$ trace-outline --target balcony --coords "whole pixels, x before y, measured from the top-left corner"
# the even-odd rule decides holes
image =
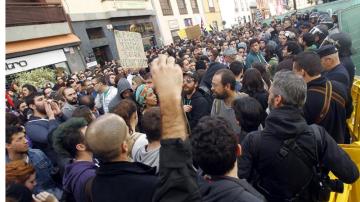
[[[6,27],[21,26],[25,25],[44,24],[48,24],[65,22],[67,21],[66,16],[61,3],[6,3]]]

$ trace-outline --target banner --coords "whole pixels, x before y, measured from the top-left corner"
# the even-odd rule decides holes
[[[129,68],[143,68],[148,66],[146,57],[143,46],[141,34],[136,32],[132,32],[120,31],[115,30],[114,32],[116,44],[119,56],[119,62],[122,67]]]
[[[186,32],[185,29],[180,29],[178,32],[178,37],[179,35],[180,39],[184,39],[187,38]]]
[[[187,38],[188,39],[190,40],[195,39],[199,39],[199,38],[201,35],[201,29],[199,25],[194,25],[196,26],[189,27],[185,29],[186,34]]]

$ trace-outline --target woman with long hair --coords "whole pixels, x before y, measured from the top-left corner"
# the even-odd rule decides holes
[[[148,144],[148,142],[146,138],[146,135],[142,133],[136,132],[136,130],[138,123],[138,116],[137,107],[135,102],[129,99],[122,99],[111,112],[112,113],[116,114],[123,118],[125,122],[128,127],[130,136],[128,143],[130,154],[129,152],[129,157],[133,158],[134,156],[141,147]]]
[[[245,93],[259,101],[259,102],[265,111],[266,110],[268,106],[268,93],[265,89],[264,87],[264,83],[262,77],[260,73],[257,69],[253,68],[250,68],[245,71],[242,82],[242,88],[240,92],[241,92]]]

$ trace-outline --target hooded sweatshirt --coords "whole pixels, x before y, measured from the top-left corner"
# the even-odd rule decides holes
[[[117,94],[110,102],[108,107],[110,112],[111,111],[115,108],[115,107],[123,98],[122,99],[121,94],[125,91],[129,89],[132,90],[131,85],[127,79],[125,78],[121,78],[118,83],[117,86],[117,90],[118,88]]]
[[[78,161],[66,165],[65,168],[65,172],[63,178],[63,187],[64,191],[72,195],[74,198],[76,202],[80,202],[85,201],[85,186],[88,179],[94,176],[95,176],[95,170],[97,167],[93,162],[83,161]]]
[[[156,171],[158,174],[159,170],[159,155],[160,147],[156,149],[149,151],[147,151],[147,145],[146,145],[142,147],[135,153],[134,160],[136,162],[140,162],[147,165],[152,167],[156,167]]]

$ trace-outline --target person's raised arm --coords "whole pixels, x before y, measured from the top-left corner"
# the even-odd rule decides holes
[[[162,124],[162,136],[160,152],[159,173],[159,184],[153,197],[154,202],[168,201],[177,202],[196,202],[201,201],[201,196],[196,181],[196,172],[193,168],[192,163],[191,147],[187,138],[187,129],[185,119],[185,115],[181,103],[181,95],[183,78],[181,68],[175,64],[175,59],[161,54],[159,57],[152,62],[151,68],[152,78],[159,98]]]

